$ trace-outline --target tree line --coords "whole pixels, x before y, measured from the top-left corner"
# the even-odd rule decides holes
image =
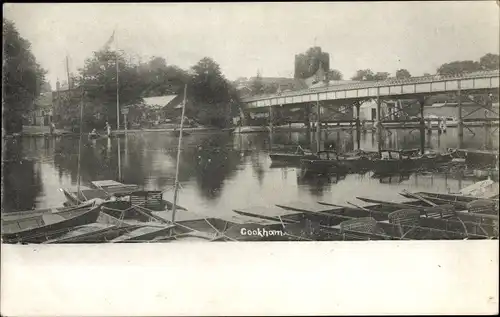
[[[220,67],[213,59],[206,56],[188,70],[172,65],[168,65],[163,57],[154,57],[147,62],[135,61],[124,53],[120,53],[103,48],[85,60],[84,64],[76,73],[70,75],[71,90],[75,91],[75,97],[61,110],[59,118],[61,125],[79,125],[79,104],[82,99],[85,108],[83,120],[85,129],[102,128],[106,121],[113,125],[116,121],[116,104],[119,97],[120,107],[129,107],[137,112],[144,110],[143,98],[155,96],[184,93],[184,87],[187,83],[186,115],[201,124],[225,128],[234,114],[239,112],[240,101],[236,90],[221,72]],[[50,86],[45,80],[46,71],[40,67],[31,51],[30,43],[20,36],[13,22],[3,19],[4,61],[4,130],[9,134],[22,131],[22,118],[33,110],[35,101],[42,91],[50,90]],[[117,62],[119,80],[117,81]]]
[[[23,116],[33,108],[33,103],[42,90],[45,80],[46,71],[37,62],[35,57],[31,51],[31,45],[28,41],[21,37],[14,24],[10,21],[3,19],[3,49],[4,53],[3,62],[3,129],[6,134],[17,133],[22,131],[22,124]]]
[[[118,86],[120,106],[129,108],[132,113],[144,113],[149,111],[142,102],[143,98],[156,96],[171,95],[184,95],[184,85],[187,85],[186,115],[201,124],[219,127],[224,127],[228,125],[233,113],[237,113],[240,103],[236,90],[223,75],[218,64],[212,59],[208,57],[202,59],[187,71],[175,65],[168,65],[165,59],[161,57],[154,57],[147,62],[141,62],[135,63],[122,54],[107,50],[103,50],[94,53],[92,57],[86,60],[84,67],[79,70],[76,82],[78,86],[84,87],[85,93],[85,107],[90,108],[86,111],[85,124],[89,126],[102,126],[105,120],[112,124],[116,121],[116,97],[117,86],[116,77],[116,62],[118,62],[119,72]]]
[[[316,74],[321,67],[325,75],[324,81],[339,80],[343,80],[344,76],[338,69],[330,69],[329,53],[322,51],[321,47],[314,46],[302,53],[295,55],[295,64],[294,79],[302,80],[307,79]],[[477,61],[466,60],[464,61],[455,61],[443,64],[436,70],[436,74],[444,76],[449,75],[456,75],[485,70],[496,70],[500,69],[500,59],[498,54],[487,53]],[[407,69],[399,69],[395,71],[394,76],[389,72],[384,71],[376,72],[370,69],[359,69],[350,79],[356,81],[378,81],[392,78],[399,79],[406,79],[414,77]],[[252,95],[269,94],[276,93],[279,89],[278,85],[274,83],[263,83],[262,78],[259,73],[251,82],[249,87]],[[432,76],[428,72],[423,76]]]

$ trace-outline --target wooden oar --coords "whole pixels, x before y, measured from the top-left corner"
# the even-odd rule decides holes
[[[432,202],[417,194],[411,193],[404,189],[403,192],[404,193],[409,196],[415,198],[428,204],[431,206],[437,206],[439,205]]]
[[[359,209],[366,211],[370,213],[374,212],[373,211],[364,207],[359,206],[354,204],[355,203],[347,202],[348,204],[353,206]]]
[[[355,197],[358,199],[366,202],[384,205],[389,206],[404,208],[413,208],[420,209],[424,208],[423,206],[409,205],[409,204],[390,202],[384,201],[367,198],[361,197]]]

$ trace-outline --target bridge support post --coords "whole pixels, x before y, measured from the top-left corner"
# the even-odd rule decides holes
[[[360,108],[361,102],[357,102],[356,105],[356,136],[357,148],[359,151],[360,147],[360,137],[361,133],[360,120]]]
[[[273,106],[274,105],[270,104],[269,113],[269,121],[270,139],[270,151],[272,151],[273,145],[273,132],[274,128],[273,123],[274,119],[273,112]]]
[[[461,82],[462,81],[458,80],[457,100],[458,116],[458,133],[459,137],[463,136],[463,118],[461,90]]]
[[[377,88],[377,95],[376,99],[377,111],[377,116],[376,121],[377,125],[376,129],[377,137],[377,142],[379,155],[381,155],[382,147],[382,134],[381,123],[382,125],[381,118],[381,105],[380,92],[380,88]]]
[[[316,131],[316,139],[317,151],[321,151],[321,113],[319,98],[319,94],[317,95],[316,110],[317,114]]]
[[[421,98],[419,99],[420,113],[420,150],[421,154],[424,154],[425,152],[425,125],[424,112],[425,98]]]

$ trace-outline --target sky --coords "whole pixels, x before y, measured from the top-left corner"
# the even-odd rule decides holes
[[[394,74],[397,69],[406,68],[415,76],[432,73],[444,63],[456,60],[477,60],[486,53],[499,53],[499,5],[494,1],[455,1],[433,2],[416,2],[246,3],[217,3],[93,4],[36,4],[4,4],[4,17],[13,21],[23,37],[31,42],[33,53],[42,67],[48,70],[47,78],[54,88],[56,80],[66,78],[65,57],[69,56],[70,71],[75,72],[93,52],[100,49],[115,30],[116,45],[130,56],[145,61],[154,56],[164,57],[168,63],[187,69],[206,56],[213,58],[221,67],[222,72],[229,79],[255,76],[258,70],[264,77],[294,77],[294,56],[316,45],[330,54],[330,67],[341,71],[347,80],[359,69],[371,68],[374,72],[385,71]]]

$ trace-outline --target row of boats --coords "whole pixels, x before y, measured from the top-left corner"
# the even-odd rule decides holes
[[[320,151],[315,153],[299,148],[295,153],[272,153],[269,155],[272,162],[272,166],[300,166],[305,173],[316,174],[341,174],[373,171],[375,175],[384,175],[417,171],[438,169],[452,164],[459,165],[465,165],[465,157],[454,149],[450,149],[446,152],[442,153],[430,153],[420,154],[420,150],[416,149],[404,150],[382,150],[378,152],[372,152],[360,150],[348,153],[340,154],[335,151],[329,150]]]
[[[189,211],[181,206],[176,206],[176,218],[172,217],[173,204],[163,199],[161,191],[140,191],[137,185],[129,185],[111,181],[97,181],[79,191],[61,189],[67,200],[64,207],[18,212],[2,213],[2,243],[132,243],[145,242],[152,243],[190,241],[235,241],[368,240],[395,239],[402,240],[425,239],[498,239],[498,194],[480,197],[460,194],[443,194],[423,192],[416,193],[402,192],[407,201],[391,202],[358,197],[362,204],[350,203],[346,206],[323,202],[306,203],[298,201],[272,206],[238,209],[223,217],[209,217]]]

